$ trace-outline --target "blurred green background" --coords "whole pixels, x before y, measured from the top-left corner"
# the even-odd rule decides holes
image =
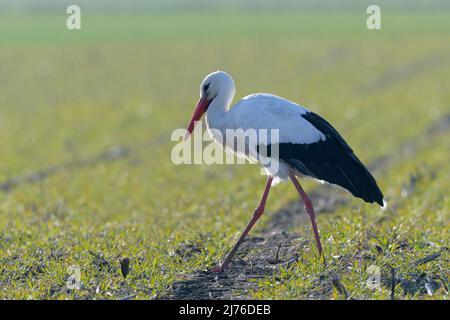
[[[364,163],[376,163],[377,159],[389,159],[389,166],[374,173],[391,207],[385,212],[354,199],[337,188],[332,190],[352,202],[318,218],[327,257],[347,254],[355,265],[351,269],[337,261],[324,271],[319,268],[308,224],[289,228],[309,243],[298,250],[305,256],[291,269],[281,271],[282,280],[271,276],[257,280],[257,288],[244,295],[251,298],[343,298],[335,289],[316,296],[322,274],[337,271],[354,298],[389,298],[388,287],[373,292],[362,285],[366,267],[373,262],[385,268],[394,265],[406,280],[424,273],[434,284],[435,292],[430,296],[423,286],[414,291],[404,290],[401,298],[446,298],[448,294],[448,258],[445,254],[449,239],[450,123],[450,4],[446,1],[379,1],[383,29],[370,31],[366,27],[368,1],[132,1],[76,1],[81,8],[81,30],[66,30],[68,1],[0,1],[0,298],[13,298],[154,298],[170,296],[173,282],[187,279],[191,273],[216,264],[229,248],[251,215],[264,183],[257,166],[175,166],[170,162],[171,130],[185,126],[197,101],[200,82],[207,73],[220,69],[231,73],[237,84],[237,99],[253,92],[270,92],[297,102],[324,116],[337,127]],[[270,221],[271,214],[297,198],[292,186],[285,184],[275,188],[268,203],[268,213],[259,223],[256,234]],[[82,268],[82,290],[66,290],[67,268],[73,264]],[[378,244],[386,254],[373,254],[373,260],[358,262],[355,257]],[[132,268],[126,281],[121,277],[117,260],[129,256]],[[438,250],[444,257],[419,268],[413,262]],[[177,249],[193,242],[198,249],[192,257],[180,256]],[[113,268],[99,267],[98,257],[103,257]],[[317,183],[306,180],[306,190],[316,189]],[[414,192],[408,194],[411,177],[415,177]]]

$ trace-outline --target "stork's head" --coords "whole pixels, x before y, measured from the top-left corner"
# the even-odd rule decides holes
[[[191,134],[195,126],[195,122],[200,120],[214,99],[223,99],[223,104],[229,104],[234,96],[235,92],[235,86],[232,77],[225,72],[221,71],[217,71],[208,75],[202,82],[200,88],[200,99],[194,112],[191,120],[187,128],[188,132],[186,138]]]

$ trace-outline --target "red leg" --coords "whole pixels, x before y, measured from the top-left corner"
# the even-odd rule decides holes
[[[265,189],[260,202],[258,206],[255,210],[251,219],[238,240],[226,257],[224,261],[220,266],[213,269],[212,272],[220,272],[224,270],[230,263],[232,258],[240,245],[248,233],[252,228],[258,219],[260,218],[264,211],[266,202],[272,183],[273,177],[269,176],[266,184]]]
[[[318,251],[320,256],[322,256],[322,247],[318,230],[315,219],[315,215],[314,210],[312,203],[307,195],[303,189],[293,173],[290,173],[290,178],[297,190],[304,202],[305,206],[305,208],[310,218],[313,230],[317,245]]]

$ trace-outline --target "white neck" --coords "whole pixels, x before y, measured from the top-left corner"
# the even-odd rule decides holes
[[[209,106],[207,112],[206,120],[209,128],[219,129],[223,129],[223,125],[228,111],[230,107],[232,101],[234,97],[234,90],[231,90],[227,92],[224,91],[219,93],[213,100]]]

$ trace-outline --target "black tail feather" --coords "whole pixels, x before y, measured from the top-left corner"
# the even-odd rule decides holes
[[[346,189],[356,197],[361,198],[367,202],[371,203],[375,202],[383,207],[383,195],[374,178],[365,166],[361,162],[352,151],[342,149],[332,140],[326,140],[311,144],[301,144],[283,143],[278,146],[280,160],[288,164],[299,172],[317,179],[326,181],[330,183],[338,185]]]

